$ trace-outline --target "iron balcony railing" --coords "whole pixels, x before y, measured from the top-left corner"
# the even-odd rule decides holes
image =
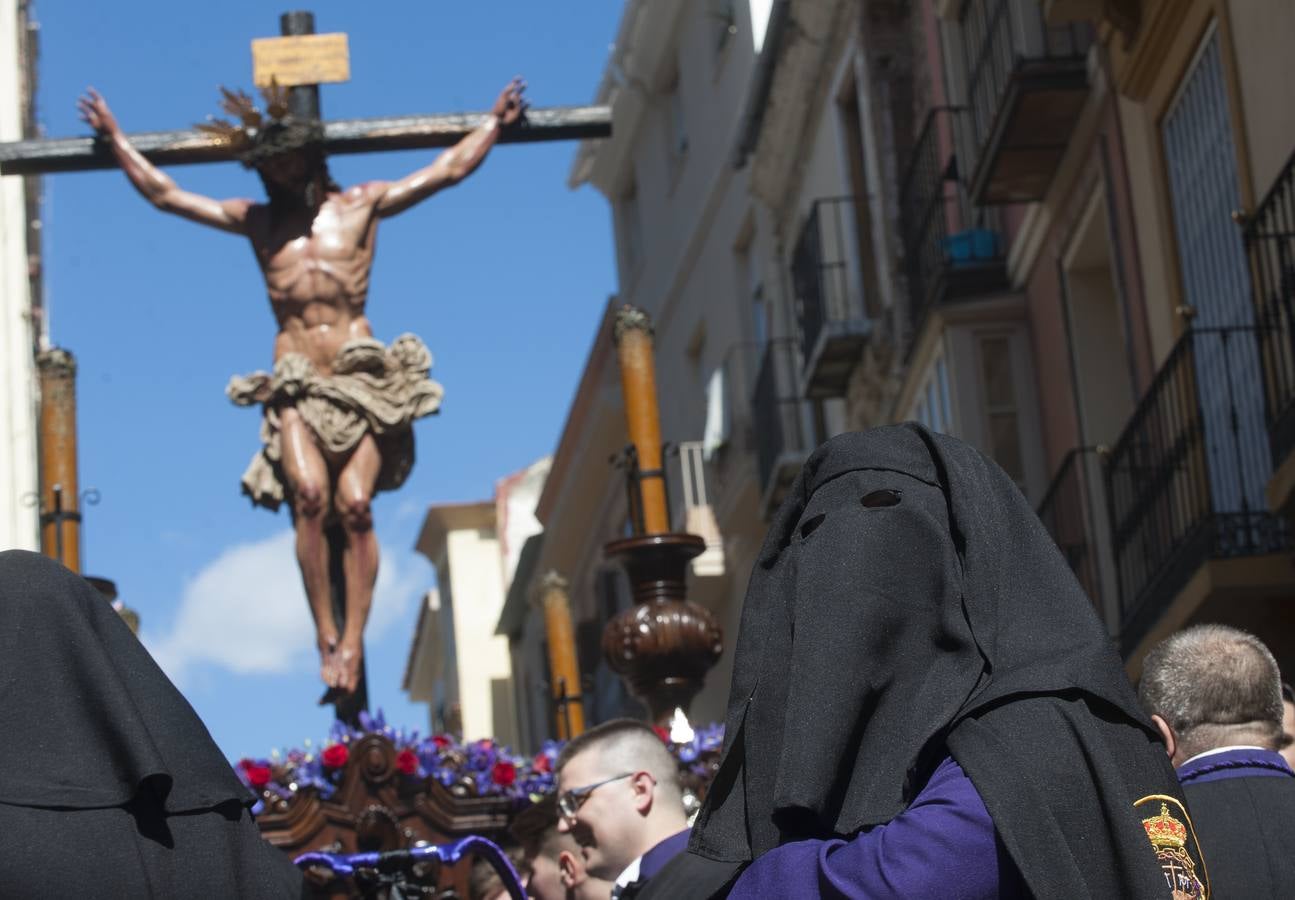
[[[966,62],[966,89],[972,155],[966,158],[968,179],[979,165],[1013,76],[1026,67],[1036,63],[1082,62],[1093,40],[1093,30],[1085,23],[1047,26],[1041,4],[1032,0],[963,0],[959,15],[963,58]]]
[[[1292,155],[1257,209],[1245,222],[1244,238],[1251,265],[1253,299],[1260,331],[1260,352],[1266,403],[1266,418],[1274,466],[1280,466],[1295,448],[1295,155]]]
[[[867,318],[862,290],[857,217],[860,207],[853,196],[816,199],[803,227],[792,256],[791,275],[799,322],[802,357],[808,364],[821,351],[820,342],[832,334],[867,332]]]
[[[1065,457],[1037,510],[1039,516],[1099,613],[1105,617],[1096,527],[1099,521],[1095,489],[1102,490],[1100,470],[1094,447],[1079,447],[1071,450]]]
[[[957,148],[963,142],[968,114],[960,107],[935,107],[928,114],[907,166],[900,190],[901,224],[910,299],[909,316],[910,334],[916,334],[939,299],[940,286],[949,287],[947,276],[954,270],[963,271],[1004,264],[998,210],[973,207],[959,167]]]
[[[1193,573],[1210,558],[1247,556],[1282,551],[1291,545],[1284,522],[1268,511],[1263,494],[1271,467],[1258,391],[1256,330],[1255,326],[1189,329],[1180,339],[1135,410],[1109,457],[1106,473],[1114,563],[1120,598],[1121,642],[1126,653],[1136,646]]]
[[[798,374],[800,370],[796,344],[790,337],[768,341],[761,350],[752,395],[752,413],[758,470],[762,495],[769,497],[788,470],[797,468],[813,446],[810,437],[813,430],[812,408],[800,395]]]

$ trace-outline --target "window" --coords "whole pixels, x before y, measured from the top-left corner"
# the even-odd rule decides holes
[[[677,180],[687,156],[689,145],[685,111],[678,71],[676,70],[664,94],[665,105],[664,110],[666,118],[665,125],[667,166],[672,184]]]
[[[753,287],[750,295],[752,318],[753,337],[756,344],[762,347],[768,343],[769,337],[768,311],[762,284],[757,283]]]
[[[724,366],[719,366],[711,370],[706,381],[706,409],[703,432],[703,458],[708,462],[713,459],[717,451],[727,443],[731,432],[731,418],[730,403],[727,398],[726,371]]]
[[[924,384],[918,391],[908,418],[922,424],[932,431],[951,434],[954,430],[947,363],[941,354],[931,365]]]
[[[1183,301],[1197,312],[1192,325],[1198,329],[1254,326],[1249,267],[1239,230],[1230,218],[1233,210],[1241,207],[1237,162],[1219,34],[1214,26],[1206,36],[1174,102],[1164,118],[1162,134],[1181,273]],[[1272,469],[1261,389],[1234,393],[1232,385],[1262,383],[1257,348],[1251,339],[1230,340],[1209,336],[1195,345],[1196,384],[1205,427],[1210,473],[1236,473],[1237,477],[1211,477],[1211,495],[1217,511],[1266,509],[1265,487]]]
[[[1236,157],[1218,34],[1214,30],[1205,41],[1179,95],[1164,119],[1162,132],[1183,284],[1184,300],[1198,312],[1197,327],[1253,325],[1248,268],[1240,230],[1231,219],[1232,211],[1241,207]]]
[[[631,180],[628,186],[622,193],[617,206],[618,226],[621,248],[621,256],[623,265],[622,280],[627,280],[637,271],[643,255],[642,238],[642,228],[636,183]]]
[[[677,157],[682,157],[687,153],[689,145],[682,97],[677,82],[669,95],[669,102],[672,148],[673,154]]]
[[[709,0],[709,6],[708,15],[713,32],[713,45],[716,57],[720,56],[728,45],[730,38],[737,33],[735,0]]]
[[[736,251],[736,273],[741,301],[750,303],[751,340],[760,347],[766,344],[769,338],[768,310],[765,298],[760,266],[754,255],[755,243],[754,227],[747,228],[747,233]]]
[[[986,428],[987,447],[991,456],[1018,485],[1024,483],[1025,477],[1024,463],[1021,446],[1018,410],[1012,375],[1013,359],[1010,337],[1006,335],[981,336],[978,342]]]

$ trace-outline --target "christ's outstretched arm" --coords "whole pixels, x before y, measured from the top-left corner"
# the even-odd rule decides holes
[[[388,217],[404,211],[442,189],[456,184],[477,169],[498,139],[499,129],[512,125],[520,118],[527,105],[522,95],[526,84],[519,78],[514,78],[501,92],[494,105],[489,121],[466,135],[454,146],[444,151],[432,164],[397,181],[374,184],[369,188],[379,195],[376,210],[379,216]]]
[[[221,201],[180,189],[173,180],[145,158],[128,140],[103,97],[93,88],[88,88],[86,94],[79,99],[78,106],[81,116],[101,138],[106,139],[119,164],[135,188],[158,209],[179,215],[199,223],[237,234],[245,234],[248,211],[255,203],[247,198]]]

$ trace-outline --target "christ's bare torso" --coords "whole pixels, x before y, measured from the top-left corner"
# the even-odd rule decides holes
[[[364,312],[373,260],[378,218],[374,194],[364,185],[328,194],[318,211],[292,211],[272,217],[269,206],[258,205],[249,212],[247,230],[263,274],[271,306],[279,327],[274,346],[275,361],[290,351],[304,354],[321,374],[329,374],[338,350],[349,339],[372,336],[370,326]]]

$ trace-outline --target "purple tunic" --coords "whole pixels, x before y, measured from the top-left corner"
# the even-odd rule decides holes
[[[914,898],[937,897],[949,900],[983,900],[1029,896],[999,839],[983,800],[957,762],[946,757],[909,807],[889,822],[866,830],[849,840],[809,840],[786,844],[762,855],[739,878],[729,896],[733,898]]]
[[[1281,755],[1274,751],[1257,748],[1237,748],[1194,758],[1177,769],[1178,780],[1183,785],[1246,777],[1266,777],[1289,778],[1294,774]]]
[[[676,856],[686,850],[690,834],[690,829],[685,829],[663,840],[644,853],[641,859],[639,873],[639,880],[645,882],[657,874],[659,870]]]

